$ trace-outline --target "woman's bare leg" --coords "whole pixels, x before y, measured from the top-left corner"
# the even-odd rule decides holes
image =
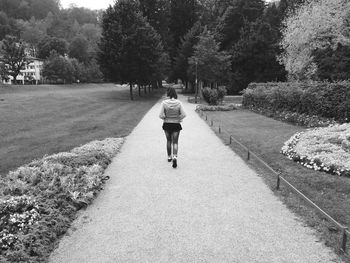
[[[168,158],[171,158],[172,152],[172,138],[171,133],[167,132],[169,131],[164,131],[166,136],[167,142],[166,146],[167,150]]]
[[[178,142],[180,131],[176,131],[178,132],[174,132],[171,134],[172,139],[173,151],[173,156],[176,157],[177,157],[178,149]]]

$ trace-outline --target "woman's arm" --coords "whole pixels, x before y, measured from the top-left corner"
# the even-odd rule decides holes
[[[161,108],[160,112],[159,117],[164,120],[166,118],[165,111],[164,102],[161,103]]]
[[[180,101],[180,117],[179,115],[180,120],[184,119],[186,116],[186,114],[183,107],[182,103]]]

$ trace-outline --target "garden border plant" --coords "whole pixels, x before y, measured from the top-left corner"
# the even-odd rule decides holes
[[[299,132],[295,134],[287,141],[285,143],[281,150],[282,154],[286,155],[288,159],[292,160],[308,168],[318,171],[323,171],[332,174],[342,176],[350,176],[350,124],[343,124],[341,125],[334,125],[324,128],[310,129],[304,132]],[[326,138],[321,141],[320,137]],[[340,131],[344,133],[342,137]],[[302,149],[298,149],[298,145],[299,145]]]
[[[326,126],[337,123],[344,123],[350,121],[350,82],[343,81],[335,83],[321,82],[311,82],[309,83],[295,82],[282,83],[278,82],[274,83],[251,83],[243,92],[243,106],[259,113],[285,121],[309,127]]]
[[[59,153],[36,160],[7,174],[0,183],[1,194],[0,205],[0,246],[2,250],[0,257],[0,262],[44,262],[52,251],[56,242],[67,230],[74,219],[78,210],[90,204],[99,191],[103,189],[103,184],[106,179],[104,172],[114,156],[118,153],[123,142],[124,138],[108,138],[102,141],[94,141],[74,149],[69,152]]]

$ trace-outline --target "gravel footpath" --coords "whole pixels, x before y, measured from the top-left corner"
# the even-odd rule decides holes
[[[160,106],[159,102],[149,111],[127,139],[120,152],[106,171],[111,178],[92,205],[82,212],[71,228],[68,234],[61,241],[58,249],[53,252],[50,259],[50,263],[64,263],[151,262],[188,262],[295,263],[320,263],[341,262],[334,253],[319,240],[311,229],[303,225],[278,199],[255,173],[239,157],[223,144],[208,126],[194,111],[195,105],[189,104],[180,96],[187,114],[179,140],[178,169],[173,169],[167,161],[164,135],[161,129],[161,121],[158,117]]]

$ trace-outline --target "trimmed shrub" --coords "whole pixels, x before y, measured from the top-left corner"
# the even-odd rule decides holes
[[[302,114],[308,116],[316,116],[335,120],[339,122],[349,122],[350,114],[350,82],[326,83],[328,82],[299,83],[265,83],[261,84],[257,83],[251,83],[243,93],[243,101],[242,105],[247,108],[260,111],[269,111],[274,114],[278,112],[288,112]]]
[[[218,105],[219,102],[222,102],[224,97],[227,93],[226,87],[222,86],[217,87],[219,88],[214,88],[206,87],[202,89],[202,92],[204,100],[210,105]]]

